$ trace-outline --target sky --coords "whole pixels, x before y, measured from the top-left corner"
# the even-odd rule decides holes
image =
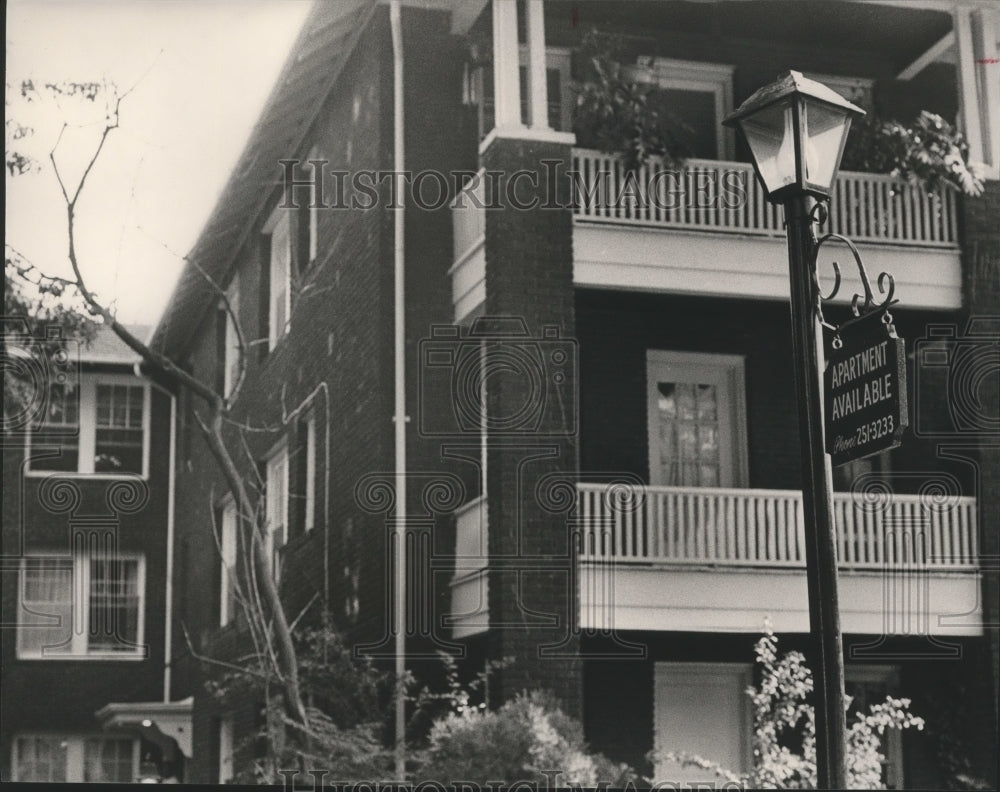
[[[6,179],[5,242],[50,275],[68,273],[65,205],[47,157],[66,121],[70,125],[56,147],[56,161],[69,184],[78,178],[103,129],[104,105],[78,107],[71,101],[24,104],[18,89],[24,77],[37,83],[71,80],[109,81],[128,94],[121,105],[119,127],[110,133],[78,204],[77,249],[85,279],[104,301],[114,301],[120,321],[154,325],[167,303],[183,262],[211,212],[275,81],[311,3],[306,0],[9,0],[6,7],[7,115],[35,129],[22,148],[43,161],[41,172]]]

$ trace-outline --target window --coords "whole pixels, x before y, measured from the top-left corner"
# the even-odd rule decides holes
[[[95,472],[125,472],[142,474],[143,469],[144,429],[143,425],[144,405],[144,387],[137,385],[119,385],[97,384],[96,389],[97,402],[95,448]]]
[[[20,782],[49,782],[134,783],[139,775],[139,740],[130,737],[65,735],[31,735],[16,737],[12,747],[12,780]]]
[[[237,509],[234,501],[230,497],[223,508],[221,514],[220,540],[221,560],[220,591],[220,626],[227,626],[235,616],[237,603],[236,598],[237,524]]]
[[[721,125],[722,120],[733,107],[732,82],[733,67],[727,65],[644,56],[637,59],[637,67],[649,71],[649,78],[656,89],[648,99],[664,117],[677,119],[684,127],[677,130],[678,140],[693,157],[708,159],[731,159],[733,155],[733,137],[731,131]]]
[[[93,557],[83,554],[72,559],[52,556],[35,556],[22,559],[19,595],[17,654],[20,659],[61,659],[92,656],[111,658],[143,657],[144,562],[141,557]],[[80,604],[74,601],[74,592],[79,592],[86,600]],[[74,604],[76,616],[80,623],[74,623]]]
[[[305,531],[311,530],[315,524],[316,459],[316,425],[314,415],[309,415],[302,423],[301,452],[305,459],[300,459],[299,464],[302,471],[303,525]]]
[[[312,164],[313,182],[309,191],[308,224],[308,264],[315,262],[318,254],[318,227],[319,211],[318,198],[315,179],[323,179],[322,165]],[[313,146],[309,153],[309,161],[319,161],[319,153],[317,147]]]
[[[224,372],[223,379],[223,395],[228,397],[235,386],[239,376],[240,366],[240,357],[239,336],[233,317],[239,317],[239,277],[237,272],[227,290],[226,295],[230,310],[225,312],[224,350],[223,359]]]
[[[48,457],[43,460],[38,460],[38,464],[51,471],[77,472],[79,464],[79,441],[80,427],[79,423],[80,397],[79,386],[67,383],[63,384],[53,383],[49,389],[48,400],[40,421],[31,428],[36,444],[59,446],[61,453],[57,456]]]
[[[32,425],[29,441],[30,471],[112,476],[130,474],[144,476],[148,475],[149,389],[145,383],[130,375],[84,375],[77,386],[55,384],[50,388],[49,401],[41,421]],[[56,447],[59,455],[52,454]]]
[[[67,782],[67,742],[59,737],[19,737],[14,742],[13,780],[24,782]]]
[[[90,738],[85,740],[84,751],[84,782],[130,783],[136,780],[135,761],[136,745],[134,740],[125,738]]]
[[[266,467],[266,503],[267,525],[266,549],[268,557],[272,559],[272,571],[276,580],[280,580],[280,551],[287,541],[288,493],[288,462],[287,449],[283,446],[268,459]]]
[[[570,50],[561,48],[546,48],[546,80],[548,104],[548,126],[555,131],[572,131],[573,96],[571,88]],[[477,68],[468,76],[467,102],[478,107],[479,140],[483,139],[495,126],[493,71],[492,63]],[[522,123],[527,125],[529,121],[528,62],[527,46],[521,45],[519,57],[520,65],[519,69]]]
[[[746,473],[745,412],[742,357],[672,352],[649,350],[647,354],[647,387],[650,481],[652,485],[703,487],[724,487],[745,486]]]
[[[273,349],[287,331],[290,318],[291,262],[291,242],[288,210],[278,208],[264,230],[270,233],[270,243],[268,307],[268,329],[269,349]]]

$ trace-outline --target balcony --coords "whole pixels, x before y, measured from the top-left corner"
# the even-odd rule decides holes
[[[688,159],[683,170],[672,171],[654,157],[630,179],[618,157],[584,149],[573,149],[574,219],[574,280],[579,286],[764,299],[787,299],[788,284],[782,209],[767,202],[748,163]],[[872,277],[885,270],[895,275],[897,296],[909,307],[956,309],[961,306],[961,274],[956,195],[948,190],[938,193],[880,174],[841,172],[830,205],[829,229],[857,242]],[[482,177],[471,180],[452,203],[455,260],[451,272],[456,321],[468,316],[485,298],[485,183]],[[821,257],[821,274],[832,275],[831,260],[840,261],[846,281],[838,299],[847,303],[860,284],[843,247]]]
[[[758,631],[768,615],[778,631],[808,631],[804,533],[800,492],[793,491],[650,487],[641,490],[597,484],[578,484],[577,520],[581,532],[579,588],[581,628],[599,630]],[[895,494],[868,500],[851,493],[835,493],[834,508],[838,540],[842,630],[856,634],[981,635],[976,506],[975,498],[954,496],[936,503],[927,497]]]
[[[594,151],[574,148],[574,281],[582,286],[767,299],[788,299],[788,285],[782,208],[768,203],[749,163],[688,159],[683,170],[671,170],[655,157],[629,178],[619,158]],[[859,247],[870,273],[890,272],[895,276],[897,296],[909,306],[952,310],[961,306],[961,276],[955,194],[948,190],[938,193],[880,174],[840,172],[830,204],[830,217],[826,229],[850,237]],[[843,248],[820,255],[820,273],[832,275],[831,261],[839,259],[846,279],[838,300],[848,302],[861,283],[849,265],[851,255]]]

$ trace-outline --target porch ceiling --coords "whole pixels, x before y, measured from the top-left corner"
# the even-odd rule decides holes
[[[572,26],[587,29],[594,27],[610,30],[621,29],[627,19],[629,28],[655,30],[738,39],[752,39],[840,48],[845,50],[876,51],[889,58],[900,70],[953,29],[951,15],[944,11],[927,9],[915,3],[912,7],[892,6],[854,0],[674,0],[634,0],[626,5],[606,0],[584,3],[556,0],[547,4],[547,27],[556,27],[572,18]]]

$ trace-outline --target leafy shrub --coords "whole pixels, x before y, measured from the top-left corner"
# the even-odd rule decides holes
[[[684,752],[670,752],[663,755],[667,760],[714,771],[721,778],[748,788],[811,789],[817,786],[815,722],[814,708],[806,701],[813,689],[812,675],[801,652],[789,651],[779,658],[777,639],[769,625],[754,647],[760,682],[746,690],[752,701],[753,717],[753,767],[749,773],[740,775],[700,756]],[[847,787],[853,789],[882,789],[882,739],[888,729],[924,729],[924,721],[909,711],[910,699],[887,697],[884,702],[870,706],[868,712],[858,714],[847,728]]]
[[[853,170],[894,175],[925,186],[932,190],[943,186],[959,190],[968,195],[977,196],[983,192],[983,182],[968,168],[968,146],[962,134],[938,115],[923,110],[914,122],[908,125],[895,121],[883,121],[872,114],[854,122],[845,149],[841,166],[845,170]]]
[[[602,782],[619,787],[635,775],[627,765],[616,765],[601,755],[589,752],[583,738],[581,725],[562,711],[550,696],[538,693],[520,695],[494,711],[469,707],[449,714],[434,723],[417,776],[445,783],[463,781],[482,784],[499,781],[509,784],[525,781],[559,787],[570,785],[593,787]]]

